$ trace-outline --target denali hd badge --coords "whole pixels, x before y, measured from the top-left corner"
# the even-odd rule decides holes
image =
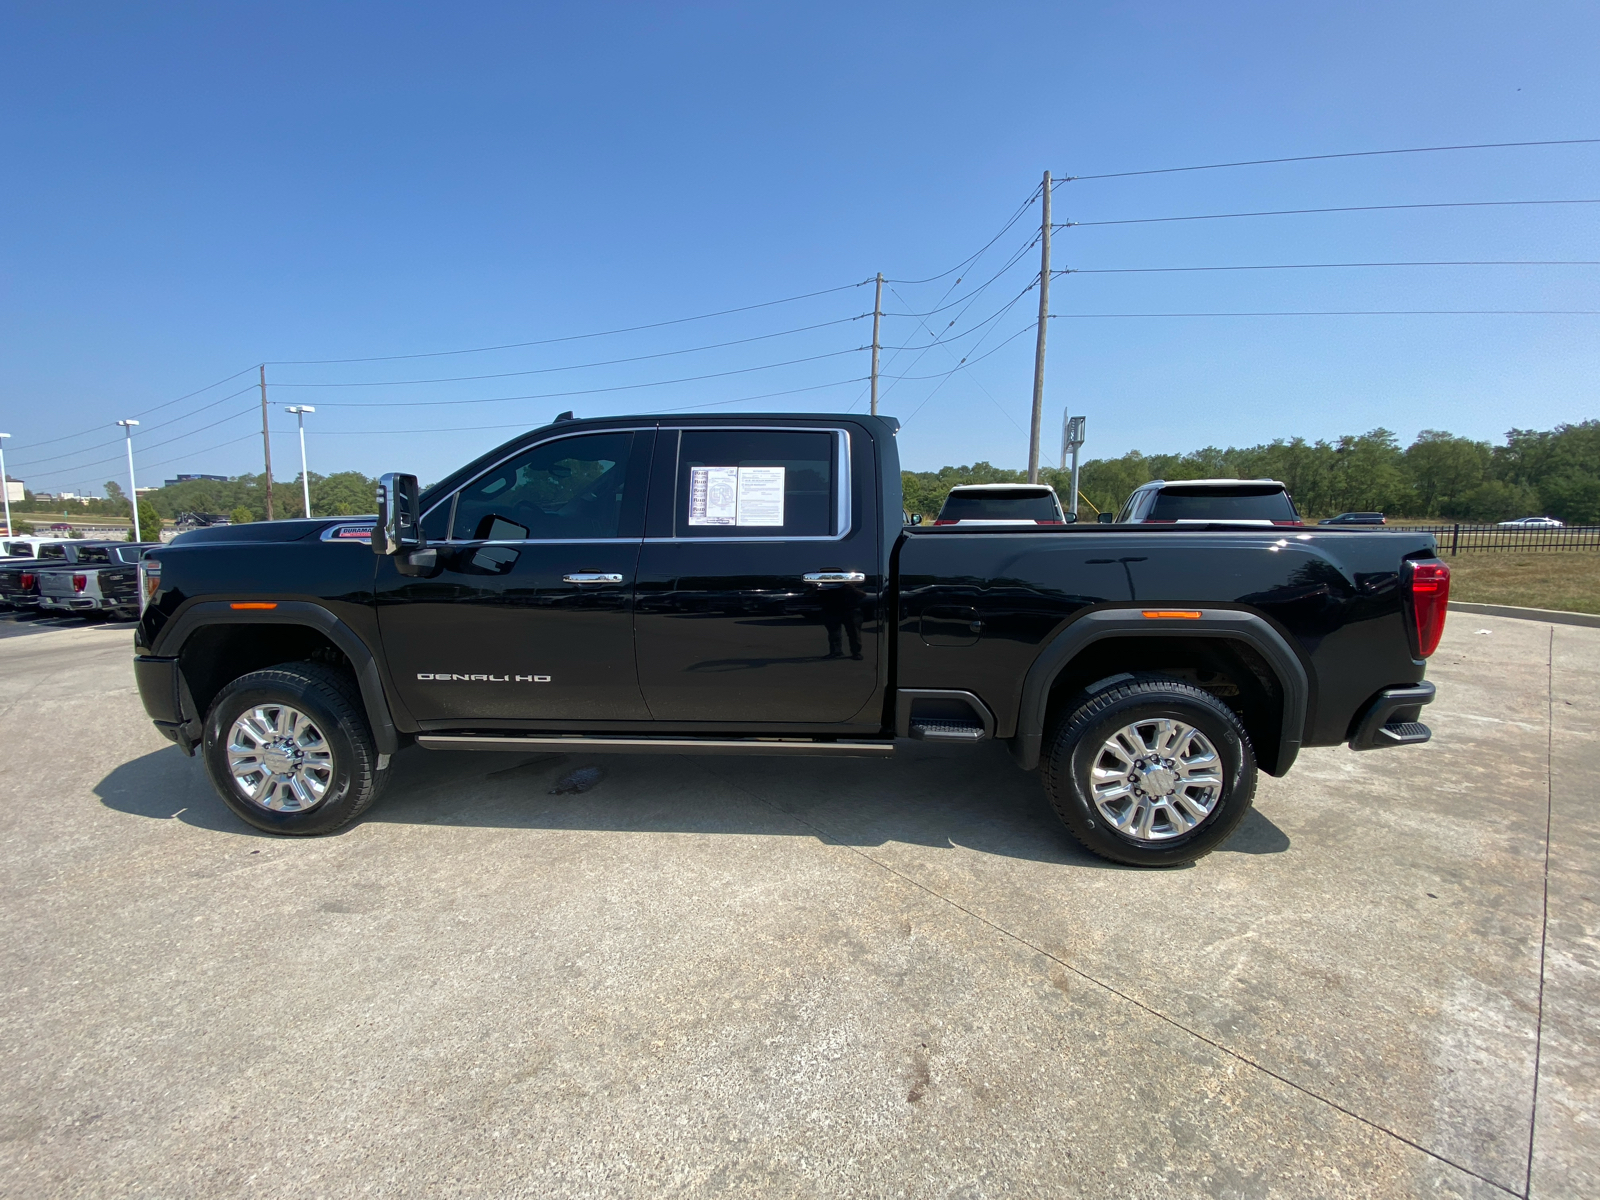
[[[451,682],[523,682],[546,683],[551,682],[552,677],[548,675],[520,674],[515,675],[438,673],[420,673],[415,677],[420,681]]]

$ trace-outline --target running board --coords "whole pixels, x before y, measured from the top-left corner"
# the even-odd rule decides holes
[[[889,757],[895,752],[890,740],[823,741],[800,739],[661,737],[613,737],[601,735],[555,735],[499,736],[420,734],[416,736],[416,745],[429,750],[473,750],[511,752],[552,749],[621,754],[694,754]]]

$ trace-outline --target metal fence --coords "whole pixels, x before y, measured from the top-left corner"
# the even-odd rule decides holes
[[[1600,526],[1570,526],[1563,528],[1506,528],[1495,525],[1432,524],[1426,525],[1404,526],[1409,530],[1431,533],[1436,537],[1441,554],[1454,555],[1465,552],[1525,552],[1600,549]]]

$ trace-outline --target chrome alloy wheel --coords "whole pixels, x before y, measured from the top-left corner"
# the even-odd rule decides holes
[[[1099,815],[1121,834],[1145,842],[1164,842],[1191,832],[1212,813],[1221,798],[1224,780],[1223,765],[1215,746],[1197,728],[1171,718],[1151,718],[1130,724],[1112,734],[1102,745],[1090,769],[1090,790]]]
[[[333,781],[333,752],[325,737],[310,717],[287,705],[265,704],[248,709],[235,720],[228,736],[227,751],[229,773],[243,796],[251,802],[272,812],[302,812],[320,805]]]

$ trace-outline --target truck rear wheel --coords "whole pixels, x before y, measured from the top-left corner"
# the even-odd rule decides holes
[[[357,818],[376,798],[382,779],[372,733],[351,679],[335,669],[313,663],[298,662],[250,673],[231,682],[216,696],[205,721],[203,757],[213,785],[229,808],[244,821],[264,831],[289,835],[313,835],[333,832]]]
[[[1256,781],[1256,763],[1248,736],[1234,713],[1206,691],[1179,680],[1147,677],[1117,684],[1076,703],[1056,721],[1047,739],[1042,777],[1054,808],[1073,836],[1096,855],[1133,866],[1171,866],[1189,863],[1209,853],[1231,835],[1252,804]]]

